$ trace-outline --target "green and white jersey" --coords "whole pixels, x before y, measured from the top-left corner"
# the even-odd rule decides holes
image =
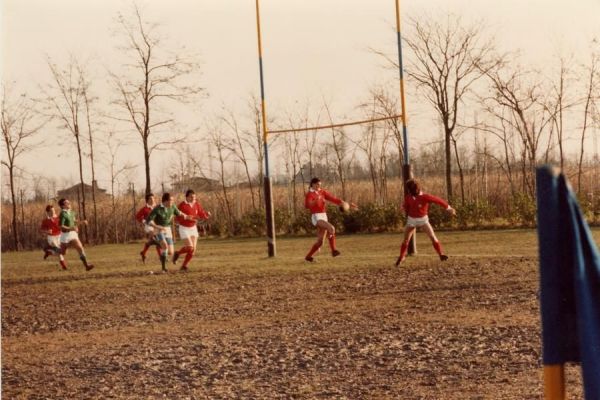
[[[76,216],[74,211],[70,210],[63,209],[60,214],[59,217],[59,225],[61,226],[65,226],[70,228],[74,228],[76,225]]]
[[[146,219],[146,222],[154,221],[157,225],[165,227],[171,226],[174,215],[183,215],[179,209],[174,205],[168,208],[161,204],[152,210]]]

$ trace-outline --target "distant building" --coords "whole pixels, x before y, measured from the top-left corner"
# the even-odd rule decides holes
[[[221,183],[218,181],[213,179],[202,177],[190,177],[184,176],[183,178],[172,183],[172,192],[177,193],[183,193],[189,189],[191,189],[197,192],[208,192],[222,188],[221,187]]]
[[[71,187],[61,190],[57,191],[57,198],[66,198],[70,200],[77,200],[80,195],[81,183],[79,183]],[[97,182],[93,180],[93,185],[95,192],[96,200],[110,196],[105,189],[102,189],[97,186]],[[85,196],[86,200],[92,200],[92,186],[84,183],[83,186],[85,192]]]

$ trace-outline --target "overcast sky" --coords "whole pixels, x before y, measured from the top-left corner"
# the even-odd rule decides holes
[[[375,83],[393,82],[398,72],[382,68],[382,61],[367,50],[371,47],[394,54],[396,46],[394,0],[261,0],[265,81],[268,115],[279,115],[298,103],[319,102],[325,96],[340,118],[357,119],[353,108],[366,94],[369,87]],[[115,49],[115,18],[118,12],[128,13],[132,2],[115,0],[1,0],[2,70],[3,80],[35,97],[38,84],[50,81],[45,55],[60,63],[65,63],[69,54],[94,65],[99,90],[108,90],[103,69],[123,61]],[[199,53],[202,61],[201,84],[209,94],[190,118],[189,125],[201,125],[202,116],[212,113],[223,105],[234,110],[239,110],[253,92],[258,94],[259,87],[254,0],[147,0],[138,2],[146,19],[160,22],[162,31],[170,42],[184,45],[189,51]],[[524,60],[540,68],[561,54],[585,60],[592,38],[600,38],[600,0],[502,0],[401,0],[401,12],[403,21],[410,16],[458,14],[466,21],[483,19],[501,47],[506,50],[522,50]],[[76,179],[76,161],[64,156],[42,167],[31,160],[55,156],[57,149],[46,148],[23,159],[27,171]],[[414,135],[413,145],[430,140],[432,114],[408,97],[409,122],[409,135]],[[153,170],[161,169],[165,162],[158,156]],[[47,136],[57,135],[54,125],[45,131]],[[108,176],[100,176],[101,185]]]

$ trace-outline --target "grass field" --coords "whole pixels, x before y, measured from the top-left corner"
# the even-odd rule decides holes
[[[423,234],[418,235],[419,253],[397,269],[393,267],[398,251],[400,235],[339,236],[338,243],[343,256],[333,259],[324,247],[314,265],[302,261],[314,238],[278,238],[278,256],[268,260],[265,240],[201,240],[189,273],[180,272],[171,264],[172,273],[162,275],[154,252],[144,266],[139,259],[141,244],[89,247],[87,256],[97,267],[86,273],[73,251],[68,255],[69,271],[61,271],[56,260],[42,261],[42,251],[2,254],[2,396],[7,399],[218,399],[241,398],[353,399],[374,398],[429,399],[538,399],[541,395],[537,244],[535,230],[444,232],[438,234],[451,259],[441,263]],[[582,398],[579,370],[570,366],[567,372],[570,398]]]

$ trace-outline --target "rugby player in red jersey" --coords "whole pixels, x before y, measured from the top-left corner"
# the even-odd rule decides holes
[[[51,255],[58,255],[60,264],[63,269],[66,269],[66,265],[64,260],[64,256],[61,254],[60,243],[60,236],[61,232],[59,223],[59,219],[55,211],[54,206],[48,204],[45,209],[46,213],[46,217],[42,220],[40,230],[46,234],[47,245],[44,248],[44,254],[43,258],[44,260]]]
[[[326,211],[326,200],[339,206],[344,205],[355,209],[358,208],[354,203],[347,203],[321,188],[321,180],[315,177],[311,179],[309,189],[305,196],[305,208],[309,209],[311,213],[311,222],[317,229],[317,240],[313,245],[309,252],[304,259],[309,262],[314,262],[313,255],[322,247],[325,235],[327,235],[333,258],[342,254],[336,249],[335,236],[335,228],[332,224],[328,222]]]
[[[398,266],[405,260],[408,248],[409,242],[417,227],[422,227],[424,231],[430,239],[435,250],[443,262],[449,258],[444,254],[440,243],[436,236],[432,227],[429,222],[428,217],[429,204],[434,203],[440,205],[451,215],[455,215],[456,211],[444,200],[438,197],[428,194],[422,192],[419,182],[413,179],[406,181],[406,186],[408,193],[406,194],[403,207],[407,216],[407,220],[404,235],[404,239],[401,245],[400,254],[395,265]]]
[[[179,216],[175,219],[179,225],[179,236],[184,242],[183,247],[174,253],[172,262],[176,263],[180,255],[186,254],[182,265],[180,269],[184,271],[188,271],[188,265],[194,254],[196,249],[198,236],[197,220],[205,220],[210,217],[210,213],[204,210],[200,204],[196,199],[196,195],[194,191],[190,189],[185,192],[185,200],[179,204],[177,208],[183,213],[192,219]]]
[[[156,245],[156,250],[160,260],[161,253],[161,249],[159,244],[155,237],[155,228],[146,223],[146,219],[154,207],[155,205],[155,197],[151,192],[145,196],[145,205],[136,213],[135,220],[142,224],[144,231],[147,236],[147,240],[142,251],[140,253],[143,262],[145,263],[146,258],[146,254],[148,250],[152,245]]]

